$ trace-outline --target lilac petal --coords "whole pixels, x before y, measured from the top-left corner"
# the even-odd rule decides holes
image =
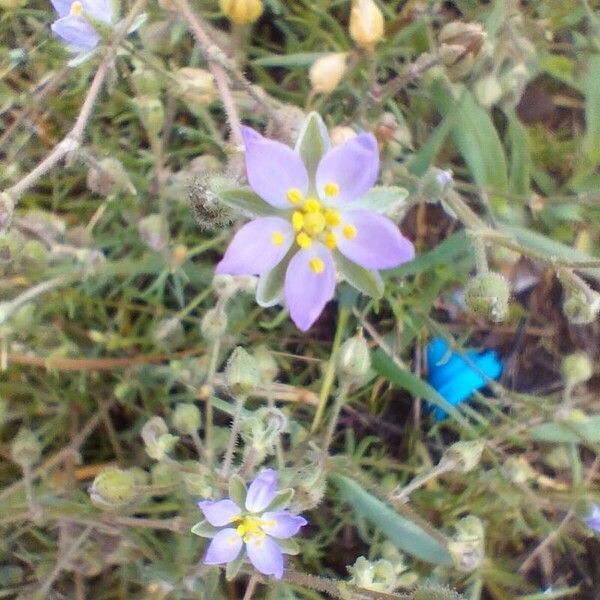
[[[217,533],[209,545],[204,558],[204,564],[211,565],[222,564],[230,562],[236,558],[242,548],[243,542],[241,537],[234,528],[226,528]]]
[[[389,219],[382,215],[368,211],[361,210],[344,212],[342,216],[343,221],[337,232],[338,249],[351,261],[367,269],[386,269],[395,267],[414,258],[414,248],[412,243],[402,235],[397,226]],[[355,235],[351,239],[344,234],[345,226],[351,226]]]
[[[246,543],[246,548],[248,557],[255,568],[260,572],[266,575],[271,575],[277,579],[281,579],[284,565],[283,560],[283,555],[280,548],[272,538],[266,536],[262,538],[253,538]]]
[[[277,489],[277,473],[271,469],[263,469],[249,486],[245,505],[247,510],[254,513],[261,512],[270,504],[274,497]]]
[[[348,202],[361,197],[373,186],[377,178],[379,169],[379,161],[377,141],[372,134],[362,133],[343,144],[335,147],[325,154],[318,166],[316,176],[317,188],[320,198],[333,205]],[[325,192],[326,185],[332,183],[338,186],[340,192],[334,196],[328,196]]]
[[[588,517],[584,519],[585,523],[592,529],[600,533],[600,505],[593,505],[591,514]]]
[[[52,5],[60,17],[64,17],[70,14],[71,4],[72,6],[72,0],[51,0]]]
[[[84,12],[88,14],[95,19],[108,23],[111,23],[113,19],[113,5],[112,0],[80,0],[82,4]]]
[[[261,527],[267,534],[280,539],[287,539],[297,534],[301,527],[305,526],[308,522],[302,517],[291,514],[288,510],[267,512],[262,515],[263,523]]]
[[[241,127],[246,151],[246,170],[249,183],[252,188],[260,197],[273,206],[280,208],[292,208],[290,202],[287,198],[287,194],[290,189],[296,189],[303,195],[307,193],[309,180],[304,164],[299,154],[287,146],[279,142],[265,138],[251,128]]]
[[[275,267],[286,254],[293,242],[294,236],[293,230],[289,222],[279,217],[262,217],[254,220],[246,224],[236,233],[223,258],[215,269],[218,274],[242,275],[259,275],[269,271]]]
[[[326,304],[332,299],[335,288],[335,270],[331,252],[324,245],[314,242],[312,248],[299,250],[291,260],[286,273],[284,289],[285,300],[292,319],[298,328],[302,331],[307,331],[318,318]],[[316,259],[321,259],[323,270],[317,273],[311,267],[311,262]]]
[[[198,506],[203,513],[206,519],[212,526],[219,527],[232,523],[241,513],[240,507],[230,499],[226,499],[218,501],[204,501],[198,502]]]
[[[69,44],[76,48],[81,49],[91,50],[98,44],[100,37],[94,28],[84,17],[72,15],[68,15],[55,21],[51,26],[52,31]]]

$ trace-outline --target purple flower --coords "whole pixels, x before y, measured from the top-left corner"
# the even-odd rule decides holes
[[[112,0],[51,0],[54,7],[60,17],[51,26],[52,31],[68,43],[71,48],[76,51],[91,50],[96,47],[101,38],[96,29],[96,24],[100,23],[111,24],[114,14]]]
[[[592,506],[592,510],[590,514],[584,521],[590,528],[599,533],[600,533],[600,505],[596,504]]]
[[[280,579],[284,568],[283,553],[288,550],[280,545],[296,534],[307,522],[304,518],[294,515],[286,510],[276,509],[268,510],[276,499],[277,485],[277,473],[271,469],[264,469],[248,487],[243,509],[230,498],[217,501],[202,501],[197,504],[207,520],[198,524],[192,531],[198,534],[212,537],[204,558],[204,564],[215,565],[230,563],[239,558],[244,547],[249,560],[257,570],[264,574]],[[207,534],[206,529],[206,522],[214,528],[220,528]]]
[[[257,218],[245,225],[237,232],[217,268],[217,273],[237,275],[259,275],[263,281],[276,269],[284,269],[283,297],[293,320],[301,331],[307,331],[319,316],[327,302],[333,298],[339,264],[353,263],[352,269],[364,271],[379,281],[377,270],[391,268],[414,258],[414,248],[391,220],[373,210],[367,209],[359,202],[373,186],[378,176],[379,162],[377,142],[372,134],[362,133],[342,145],[330,149],[324,125],[321,132],[323,152],[315,157],[297,147],[293,149],[279,142],[265,138],[252,129],[244,127],[242,131],[245,145],[247,177],[252,190],[267,203],[270,215]]]

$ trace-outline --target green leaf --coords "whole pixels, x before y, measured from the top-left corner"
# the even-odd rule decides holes
[[[410,392],[414,396],[423,398],[430,403],[446,412],[459,423],[465,427],[470,429],[470,427],[465,419],[458,410],[425,381],[416,376],[412,373],[397,366],[387,354],[380,349],[372,353],[372,366],[375,371],[391,383]]]
[[[206,520],[202,520],[196,524],[190,529],[192,533],[201,537],[208,538],[212,538],[220,530],[211,525]]]
[[[434,531],[428,532],[418,524],[399,513],[364,489],[359,483],[345,476],[335,473],[330,476],[340,491],[343,497],[353,508],[358,515],[368,520],[380,529],[383,534],[395,545],[403,551],[429,563],[440,565],[453,565],[452,559],[446,548],[443,536]]]
[[[291,555],[296,555],[300,553],[300,548],[298,542],[291,538],[286,539],[277,539],[277,544],[280,548],[284,554]]]
[[[239,507],[243,507],[245,505],[246,495],[247,492],[244,480],[237,474],[233,474],[230,478],[229,483],[229,495],[230,499],[234,501]]]
[[[227,581],[232,581],[237,575],[243,563],[245,555],[244,551],[240,551],[237,557],[226,565],[225,575]]]
[[[600,442],[600,415],[592,415],[581,421],[572,421],[561,423],[547,423],[533,427],[531,430],[531,436],[539,441],[561,443],[577,443],[586,442],[595,443]]]
[[[250,217],[270,216],[280,214],[283,212],[276,209],[267,203],[248,187],[240,187],[236,188],[226,188],[218,191],[218,198],[229,207],[239,211]]]
[[[306,118],[299,133],[296,145],[296,151],[300,153],[312,183],[314,186],[314,177],[316,173],[317,167],[322,157],[330,147],[329,135],[326,127],[320,115],[315,112],[311,112]]]
[[[445,115],[442,121],[435,129],[418,151],[410,160],[407,166],[410,173],[419,176],[423,176],[432,165],[439,151],[452,129],[454,122],[455,113],[452,111]]]
[[[372,188],[361,198],[353,202],[352,209],[364,209],[373,211],[379,213],[384,213],[391,214],[403,207],[409,194],[408,190],[404,188],[395,186],[377,186]]]
[[[283,295],[283,289],[285,278],[285,274],[290,260],[294,252],[293,247],[284,258],[280,262],[277,266],[267,273],[261,275],[257,284],[256,299],[257,303],[263,307],[271,307],[281,302]]]
[[[586,132],[584,139],[584,151],[591,166],[597,165],[600,160],[600,55],[594,55],[590,58],[588,71],[584,79]]]
[[[272,501],[269,505],[265,510],[270,512],[284,509],[288,507],[292,500],[294,495],[294,490],[290,488],[286,488],[278,491],[275,495]]]
[[[531,158],[527,131],[518,118],[513,108],[511,107],[505,110],[505,114],[508,122],[508,129],[507,131],[510,148],[510,170],[509,189],[512,193],[520,195],[526,196],[530,193],[531,163]]]
[[[334,260],[336,269],[343,279],[344,279],[353,287],[362,293],[375,299],[379,299],[383,296],[384,290],[384,283],[379,273],[365,269],[349,260],[338,251],[334,251]]]
[[[251,61],[253,65],[265,67],[306,67],[311,65],[319,58],[327,54],[322,52],[306,52],[304,53],[300,53],[281,55],[274,55],[262,57]]]

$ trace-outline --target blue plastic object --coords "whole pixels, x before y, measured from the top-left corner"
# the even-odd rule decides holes
[[[468,363],[463,356],[449,350],[447,342],[442,338],[434,338],[426,347],[428,366],[428,381],[451,405],[456,406],[466,400],[476,391],[486,387],[487,383],[482,375],[494,380],[499,378],[503,369],[502,363],[496,351],[490,350],[481,352],[475,351],[466,351],[464,354],[474,366]],[[434,420],[439,421],[446,418],[447,413],[439,408],[434,408]]]

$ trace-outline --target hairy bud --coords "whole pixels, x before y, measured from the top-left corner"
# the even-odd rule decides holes
[[[141,238],[150,249],[156,252],[161,252],[166,248],[168,241],[167,232],[163,224],[162,216],[159,214],[151,214],[140,220],[138,224],[138,231]]]
[[[501,274],[494,272],[480,273],[470,280],[465,289],[465,302],[468,308],[474,312],[491,320],[497,322],[504,320],[508,312],[510,293],[508,284],[506,280]]]
[[[417,188],[418,195],[426,201],[433,203],[441,202],[445,197],[448,191],[452,188],[453,180],[453,175],[451,171],[447,170],[443,170],[435,167],[430,167],[423,177],[419,180]]]
[[[176,74],[183,92],[183,98],[189,106],[192,111],[198,106],[205,107],[212,103],[217,98],[217,94],[212,75],[207,70],[198,68],[188,67],[183,67],[178,70]]]
[[[207,311],[202,319],[200,328],[203,338],[209,341],[214,341],[221,338],[226,331],[228,323],[227,315],[221,307],[217,306]]]
[[[189,403],[180,403],[176,405],[175,410],[172,416],[172,423],[175,430],[184,435],[190,435],[197,432],[201,424],[201,415],[200,411],[196,405]]]
[[[373,562],[369,561],[364,557],[360,556],[353,565],[347,568],[351,575],[350,583],[364,589],[387,593],[393,592],[396,587],[396,575],[394,567],[388,560],[382,559]]]
[[[170,434],[164,420],[160,417],[152,417],[143,427],[141,433],[142,438],[144,442],[146,451],[149,456],[156,460],[161,460],[173,449],[179,438]]]
[[[219,191],[225,187],[233,185],[231,181],[221,176],[218,176],[211,172],[208,172],[203,175],[195,177],[189,189],[189,197],[191,206],[197,223],[201,229],[211,232],[228,227],[233,223],[233,217],[231,209],[219,200]]]
[[[358,46],[372,52],[374,46],[384,37],[384,19],[381,11],[373,0],[354,0],[351,9],[349,29],[350,35]]]
[[[138,483],[135,477],[130,472],[116,468],[110,468],[98,474],[89,490],[90,498],[93,503],[100,508],[107,510],[114,509],[118,509],[132,504],[138,498]]]
[[[479,104],[484,108],[489,109],[499,101],[503,94],[503,89],[501,84],[495,75],[489,74],[478,80],[474,85],[474,94]]]
[[[245,351],[242,347],[238,346],[234,350],[229,359],[225,371],[225,382],[232,395],[237,396],[247,396],[257,388],[260,379],[257,367],[256,360]]]
[[[219,4],[222,11],[234,24],[247,24],[255,22],[261,15],[264,9],[263,5],[261,0],[219,0]]]
[[[173,318],[162,319],[156,323],[152,332],[152,340],[156,346],[169,350],[180,346],[184,340],[184,332],[182,323],[177,317],[171,317]]]
[[[38,438],[34,432],[27,428],[23,427],[19,431],[11,443],[10,448],[11,456],[12,460],[23,468],[29,468],[39,461],[41,454],[41,445]]]
[[[336,360],[337,372],[339,378],[348,380],[355,384],[359,384],[364,381],[371,367],[370,350],[361,330],[358,334],[347,340],[343,343],[338,352]]]
[[[279,371],[278,365],[271,351],[264,345],[260,345],[254,349],[253,353],[262,382],[267,383],[274,381]]]
[[[446,451],[441,461],[447,461],[455,465],[452,470],[462,473],[466,473],[472,470],[479,464],[485,445],[483,441],[479,440],[472,441],[463,441],[452,444]]]
[[[563,379],[566,386],[571,388],[581,383],[588,381],[593,376],[593,364],[588,355],[583,352],[578,352],[565,356],[562,361],[561,368]]]
[[[480,567],[485,556],[485,551],[484,544],[485,540],[483,524],[480,519],[471,515],[460,520],[455,524],[456,532],[454,539],[448,545],[448,550],[453,559],[458,570],[465,572],[470,572]]]
[[[138,115],[148,135],[151,140],[157,139],[163,126],[165,117],[163,104],[159,98],[146,95],[137,97],[134,102],[137,109]]]
[[[563,311],[569,322],[575,325],[585,325],[594,322],[600,312],[600,294],[591,290],[587,293],[582,290],[569,290],[563,305]]]
[[[449,23],[442,28],[439,34],[440,48],[439,53],[442,64],[446,66],[449,76],[454,79],[461,79],[467,76],[470,72],[485,40],[486,34],[482,26],[478,23],[468,23],[456,21]]]
[[[135,195],[136,191],[132,183],[121,162],[117,158],[109,157],[100,161],[97,166],[89,169],[87,176],[87,187],[92,192],[105,197],[109,197],[124,192],[128,192]]]
[[[334,91],[341,81],[347,69],[347,53],[330,53],[319,58],[314,62],[309,71],[309,79],[314,92],[328,94]]]

